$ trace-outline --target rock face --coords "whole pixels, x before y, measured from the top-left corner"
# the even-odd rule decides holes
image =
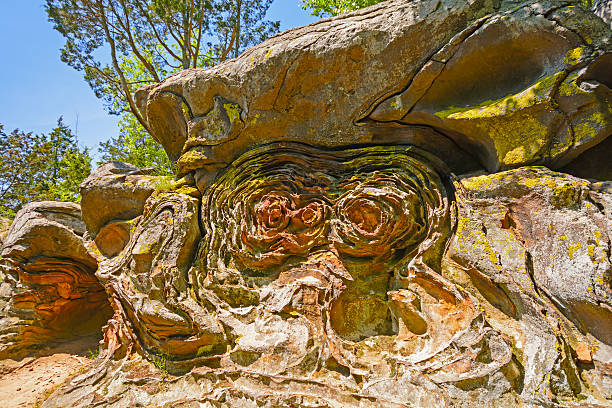
[[[142,111],[183,178],[162,190],[137,170],[117,164],[106,165],[83,184],[84,239],[90,255],[98,261],[96,276],[106,289],[115,313],[104,328],[105,348],[95,367],[56,392],[43,406],[273,407],[608,406],[612,403],[612,328],[611,277],[612,201],[610,151],[612,83],[611,33],[608,24],[576,2],[462,1],[392,1],[283,33],[214,68],[184,71],[138,94]]]
[[[611,398],[610,365],[612,338],[611,278],[610,255],[612,216],[612,194],[599,192],[589,181],[537,167],[525,167],[520,169],[489,175],[463,179],[459,183],[466,189],[458,196],[459,218],[457,231],[449,251],[450,265],[448,273],[456,281],[478,293],[486,312],[490,311],[492,325],[514,341],[517,355],[522,355],[524,371],[523,393],[545,388],[559,397],[569,397],[585,393],[587,386],[602,398]],[[545,405],[547,398],[537,397],[535,402]],[[541,377],[542,372],[551,373],[549,378]]]
[[[18,212],[4,241],[0,263],[0,335],[0,358],[21,356],[33,347],[81,335],[96,333],[111,314],[105,291],[94,275],[96,263],[86,250],[82,242],[85,226],[81,220],[79,205],[73,203],[35,202],[27,205]]]
[[[97,168],[81,185],[81,203],[83,215],[83,221],[89,233],[95,235],[110,221],[129,220],[141,215],[146,201],[154,189],[153,178],[147,175],[147,171],[126,163],[114,161],[106,163]]]
[[[556,169],[605,138],[610,132],[610,29],[599,17],[569,2],[469,1],[429,1],[387,2],[341,17],[290,30],[247,51],[238,58],[206,70],[186,70],[140,93],[140,104],[155,135],[182,172],[198,169],[200,177],[223,167],[254,144],[282,141],[302,142],[323,147],[337,147],[360,144],[416,144],[437,153],[461,172],[483,165],[489,172],[530,164],[546,164]],[[473,160],[456,158],[460,151]]]

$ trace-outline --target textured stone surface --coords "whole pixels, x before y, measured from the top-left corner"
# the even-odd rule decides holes
[[[122,360],[100,359],[95,368],[50,399],[45,406],[86,406],[116,398],[121,405],[190,406],[208,402],[217,406],[250,406],[257,401],[265,406],[441,406],[468,405],[515,406],[520,403],[536,406],[603,404],[610,398],[610,279],[611,194],[596,190],[597,184],[541,167],[530,167],[489,175],[463,177],[450,186],[443,163],[414,147],[377,147],[329,153],[299,145],[282,145],[257,149],[238,159],[209,189],[202,203],[203,237],[193,265],[189,261],[200,235],[194,198],[174,192],[155,194],[149,199],[141,222],[121,255],[103,262],[98,275],[113,292],[115,315],[106,328],[107,347]]]
[[[545,404],[551,394],[561,399],[592,391],[602,397],[610,398],[612,374],[609,363],[612,340],[612,316],[610,278],[610,247],[612,226],[611,207],[612,194],[594,191],[588,181],[539,167],[527,167],[506,172],[463,179],[458,190],[458,227],[449,251],[449,258],[456,263],[448,272],[455,280],[479,293],[492,325],[514,341],[515,353],[524,369],[524,394],[531,395],[532,403]],[[594,351],[593,362],[588,361]]]
[[[0,217],[0,248],[5,240],[11,225],[12,221],[12,220],[8,218]]]
[[[583,151],[605,139],[611,133],[610,90],[610,74],[596,69],[598,65],[610,66],[609,55],[601,55],[610,50],[609,30],[602,21],[585,10],[571,5],[553,9],[542,2],[480,19],[454,38],[425,64],[407,89],[379,104],[369,116],[374,120],[399,122],[409,124],[428,124],[453,137],[464,147],[474,149],[485,168],[491,171],[534,163],[546,164],[555,167],[570,161]]]
[[[593,2],[592,9],[596,15],[597,15],[612,28],[612,3],[606,0],[594,0]]]
[[[186,70],[140,92],[140,104],[156,136],[184,173],[199,168],[201,173],[213,173],[251,146],[272,141],[293,141],[331,147],[368,143],[393,143],[416,144],[443,156],[446,162],[460,171],[479,164],[490,171],[530,164],[546,164],[557,168],[610,135],[610,28],[594,14],[568,2],[468,1],[389,1],[333,20],[326,20],[278,35],[234,59],[207,70]],[[448,155],[449,142],[455,155],[462,151],[477,164]]]
[[[104,290],[94,275],[96,263],[86,250],[81,239],[86,227],[81,220],[79,205],[71,203],[45,202],[29,203],[18,212],[4,241],[0,263],[0,357],[18,356],[28,352],[29,348],[53,341],[57,341],[80,335],[95,333],[109,317],[110,310]]]
[[[609,158],[611,62],[609,25],[576,2],[462,1],[393,1],[284,33],[210,70],[187,70],[139,93],[140,103],[157,138],[178,166],[181,179],[153,193],[155,181],[134,170],[113,170],[84,184],[84,194],[94,190],[99,198],[83,206],[88,232],[84,235],[88,251],[98,262],[97,278],[105,285],[114,313],[104,328],[105,346],[94,367],[56,392],[43,406],[280,407],[609,406],[612,400],[611,275],[612,198]],[[115,173],[136,175],[143,185],[135,202]],[[128,213],[113,206],[96,214],[108,192],[119,191]]]
[[[81,205],[83,209],[83,220],[89,233],[95,236],[109,221],[129,220],[141,215],[147,198],[154,191],[153,177],[147,175],[147,171],[126,163],[114,161],[106,163],[97,168],[80,186],[81,199]]]

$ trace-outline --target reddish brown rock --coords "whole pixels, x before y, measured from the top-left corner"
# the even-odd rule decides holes
[[[284,33],[210,70],[187,70],[141,92],[139,98],[148,123],[185,178],[153,194],[138,170],[118,169],[83,186],[99,197],[84,205],[87,249],[99,263],[98,275],[111,297],[114,314],[105,327],[105,347],[95,367],[66,386],[45,402],[45,407],[107,405],[253,407],[423,407],[606,406],[612,401],[610,270],[611,204],[605,150],[610,132],[610,29],[600,18],[573,2],[457,1],[392,1]],[[526,164],[543,163],[553,168],[576,169],[582,161],[596,160],[589,172],[600,169],[598,182]],[[131,174],[143,182],[134,201],[122,181]],[[102,209],[106,192],[118,205]],[[592,364],[587,361],[582,344],[590,345]]]
[[[580,362],[587,363],[592,363],[592,357],[591,348],[589,344],[582,342],[578,343],[578,344],[576,348],[576,352],[577,358]]]
[[[2,335],[0,345],[1,358],[25,354],[33,347],[82,335],[97,333],[110,314],[106,293],[94,275],[96,264],[93,258],[86,251],[81,238],[85,230],[80,214],[80,208],[76,203],[38,202],[26,205],[16,216],[4,242],[0,264],[0,274],[2,278],[0,300],[0,324]]]

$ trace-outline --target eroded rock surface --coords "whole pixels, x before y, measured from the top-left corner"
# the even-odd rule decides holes
[[[139,93],[140,104],[158,140],[178,166],[180,179],[163,190],[139,170],[112,163],[82,185],[86,248],[99,265],[96,276],[107,290],[114,313],[104,328],[105,348],[93,368],[54,393],[44,407],[127,406],[190,407],[195,406],[240,407],[609,406],[612,400],[611,273],[612,200],[609,177],[612,65],[609,25],[578,2],[450,1],[392,1],[283,33],[212,69],[183,71]]]
[[[0,358],[15,357],[25,354],[33,347],[78,336],[96,333],[111,314],[105,291],[94,275],[96,264],[83,245],[82,236],[85,232],[85,226],[81,220],[81,211],[79,205],[72,203],[46,202],[35,202],[27,205],[18,212],[4,241],[0,263],[0,325],[1,329]]]
[[[81,204],[83,211],[83,220],[90,234],[97,235],[101,228],[107,225],[109,221],[128,220],[141,216],[147,198],[154,190],[154,178],[148,175],[148,171],[124,162],[113,161],[104,164],[96,169],[82,184],[80,190],[82,199]]]
[[[416,144],[444,155],[444,160],[464,170],[476,164],[448,153],[447,143],[455,155],[460,152],[491,172],[533,163],[559,167],[610,135],[610,88],[612,81],[609,70],[611,45],[609,27],[599,17],[579,6],[580,2],[456,1],[389,1],[360,11],[285,32],[245,52],[242,56],[207,70],[187,70],[141,92],[140,101],[154,134],[183,173],[198,169],[201,177],[227,165],[231,160],[257,142],[290,141],[330,147],[360,144],[393,143]]]
[[[461,284],[474,289],[485,306],[485,311],[492,325],[513,340],[515,351],[524,370],[524,393],[531,391],[534,403],[546,404],[548,392],[561,399],[592,392],[600,398],[611,398],[612,373],[610,369],[612,321],[610,251],[612,219],[611,206],[612,194],[600,192],[590,182],[540,167],[526,167],[520,169],[458,180],[458,227],[449,251],[450,262],[448,273]],[[546,395],[537,394],[545,389]]]

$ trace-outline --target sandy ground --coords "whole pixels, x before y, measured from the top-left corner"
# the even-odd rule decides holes
[[[73,341],[50,346],[40,351],[35,355],[18,361],[12,360],[0,360],[0,408],[27,408],[38,407],[57,387],[76,374],[85,370],[93,360],[89,359],[89,350],[96,350],[99,337],[88,337]]]

